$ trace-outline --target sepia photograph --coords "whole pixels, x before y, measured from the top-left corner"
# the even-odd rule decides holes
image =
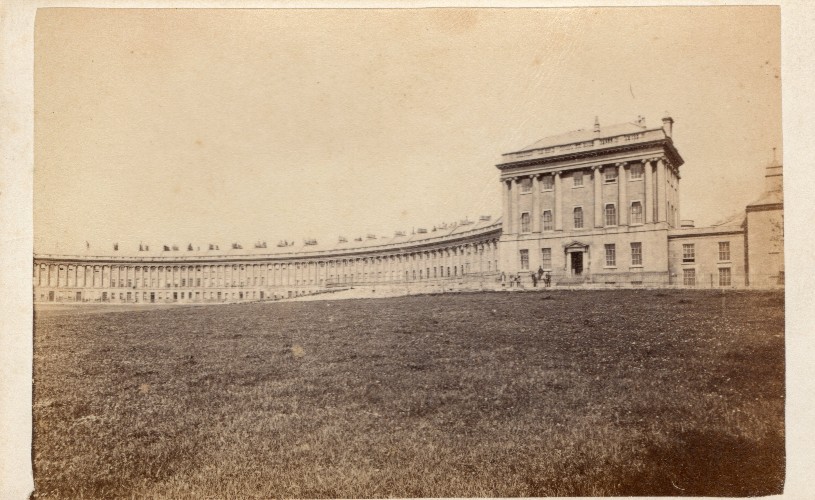
[[[784,494],[787,474],[784,171],[780,6],[717,7],[298,9],[37,8],[33,28],[33,253],[28,270],[33,314],[32,431],[33,498],[368,498],[650,496],[752,497]]]

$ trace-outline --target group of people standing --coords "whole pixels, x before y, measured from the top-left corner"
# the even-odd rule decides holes
[[[533,287],[537,287],[538,281],[543,281],[544,287],[550,287],[551,283],[551,273],[547,271],[545,272],[541,266],[536,273],[534,271],[530,273],[533,284]]]
[[[545,271],[540,266],[537,272],[533,271],[529,273],[534,287],[538,287],[538,283],[542,281],[544,287],[550,287],[551,283],[551,272]],[[511,287],[521,287],[521,272],[508,275],[502,271],[501,276],[501,281],[504,285],[508,284]]]

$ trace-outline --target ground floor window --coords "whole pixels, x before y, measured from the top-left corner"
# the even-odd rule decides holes
[[[520,250],[520,268],[523,270],[528,270],[529,268],[529,251],[525,249],[524,250]]]
[[[719,286],[731,286],[731,268],[719,268]]]
[[[616,248],[615,244],[604,244],[605,250],[605,262],[607,267],[616,267]]]
[[[696,286],[696,276],[695,269],[683,269],[683,285],[688,286]]]
[[[641,242],[631,242],[631,266],[642,266],[642,246]]]
[[[551,248],[541,248],[541,254],[542,268],[546,270],[551,269],[552,265],[552,257]]]

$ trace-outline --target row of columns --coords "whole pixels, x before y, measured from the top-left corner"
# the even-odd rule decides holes
[[[329,283],[357,283],[424,279],[496,271],[497,263],[497,240],[493,239],[465,243],[434,249],[370,256],[249,264],[155,265],[87,265],[76,263],[51,264],[36,263],[34,267],[34,284],[39,287],[112,288],[149,288],[154,289],[177,288],[265,287],[284,286],[323,286]]]
[[[641,163],[644,173],[644,191],[643,210],[645,223],[663,222],[671,220],[672,225],[674,216],[669,217],[667,207],[667,175],[673,175],[673,179],[678,182],[678,172],[673,171],[667,159],[663,157],[656,157],[634,162],[620,162],[586,167],[592,172],[593,184],[594,226],[599,228],[605,225],[603,196],[602,192],[604,169],[614,167],[617,171],[618,194],[617,199],[617,225],[629,225],[629,214],[627,184],[631,164]],[[520,187],[524,178],[531,178],[533,200],[532,205],[531,232],[541,232],[540,221],[542,215],[540,178],[545,175],[553,175],[554,206],[545,208],[553,210],[554,231],[563,231],[563,197],[562,176],[567,170],[558,170],[549,174],[537,173],[526,176],[513,176],[502,179],[504,233],[517,235],[520,231]],[[585,170],[581,169],[568,170],[569,173]]]

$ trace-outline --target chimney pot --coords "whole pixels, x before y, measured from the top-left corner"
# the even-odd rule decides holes
[[[662,119],[663,129],[667,137],[672,137],[672,128],[674,121],[670,116],[667,111]]]

